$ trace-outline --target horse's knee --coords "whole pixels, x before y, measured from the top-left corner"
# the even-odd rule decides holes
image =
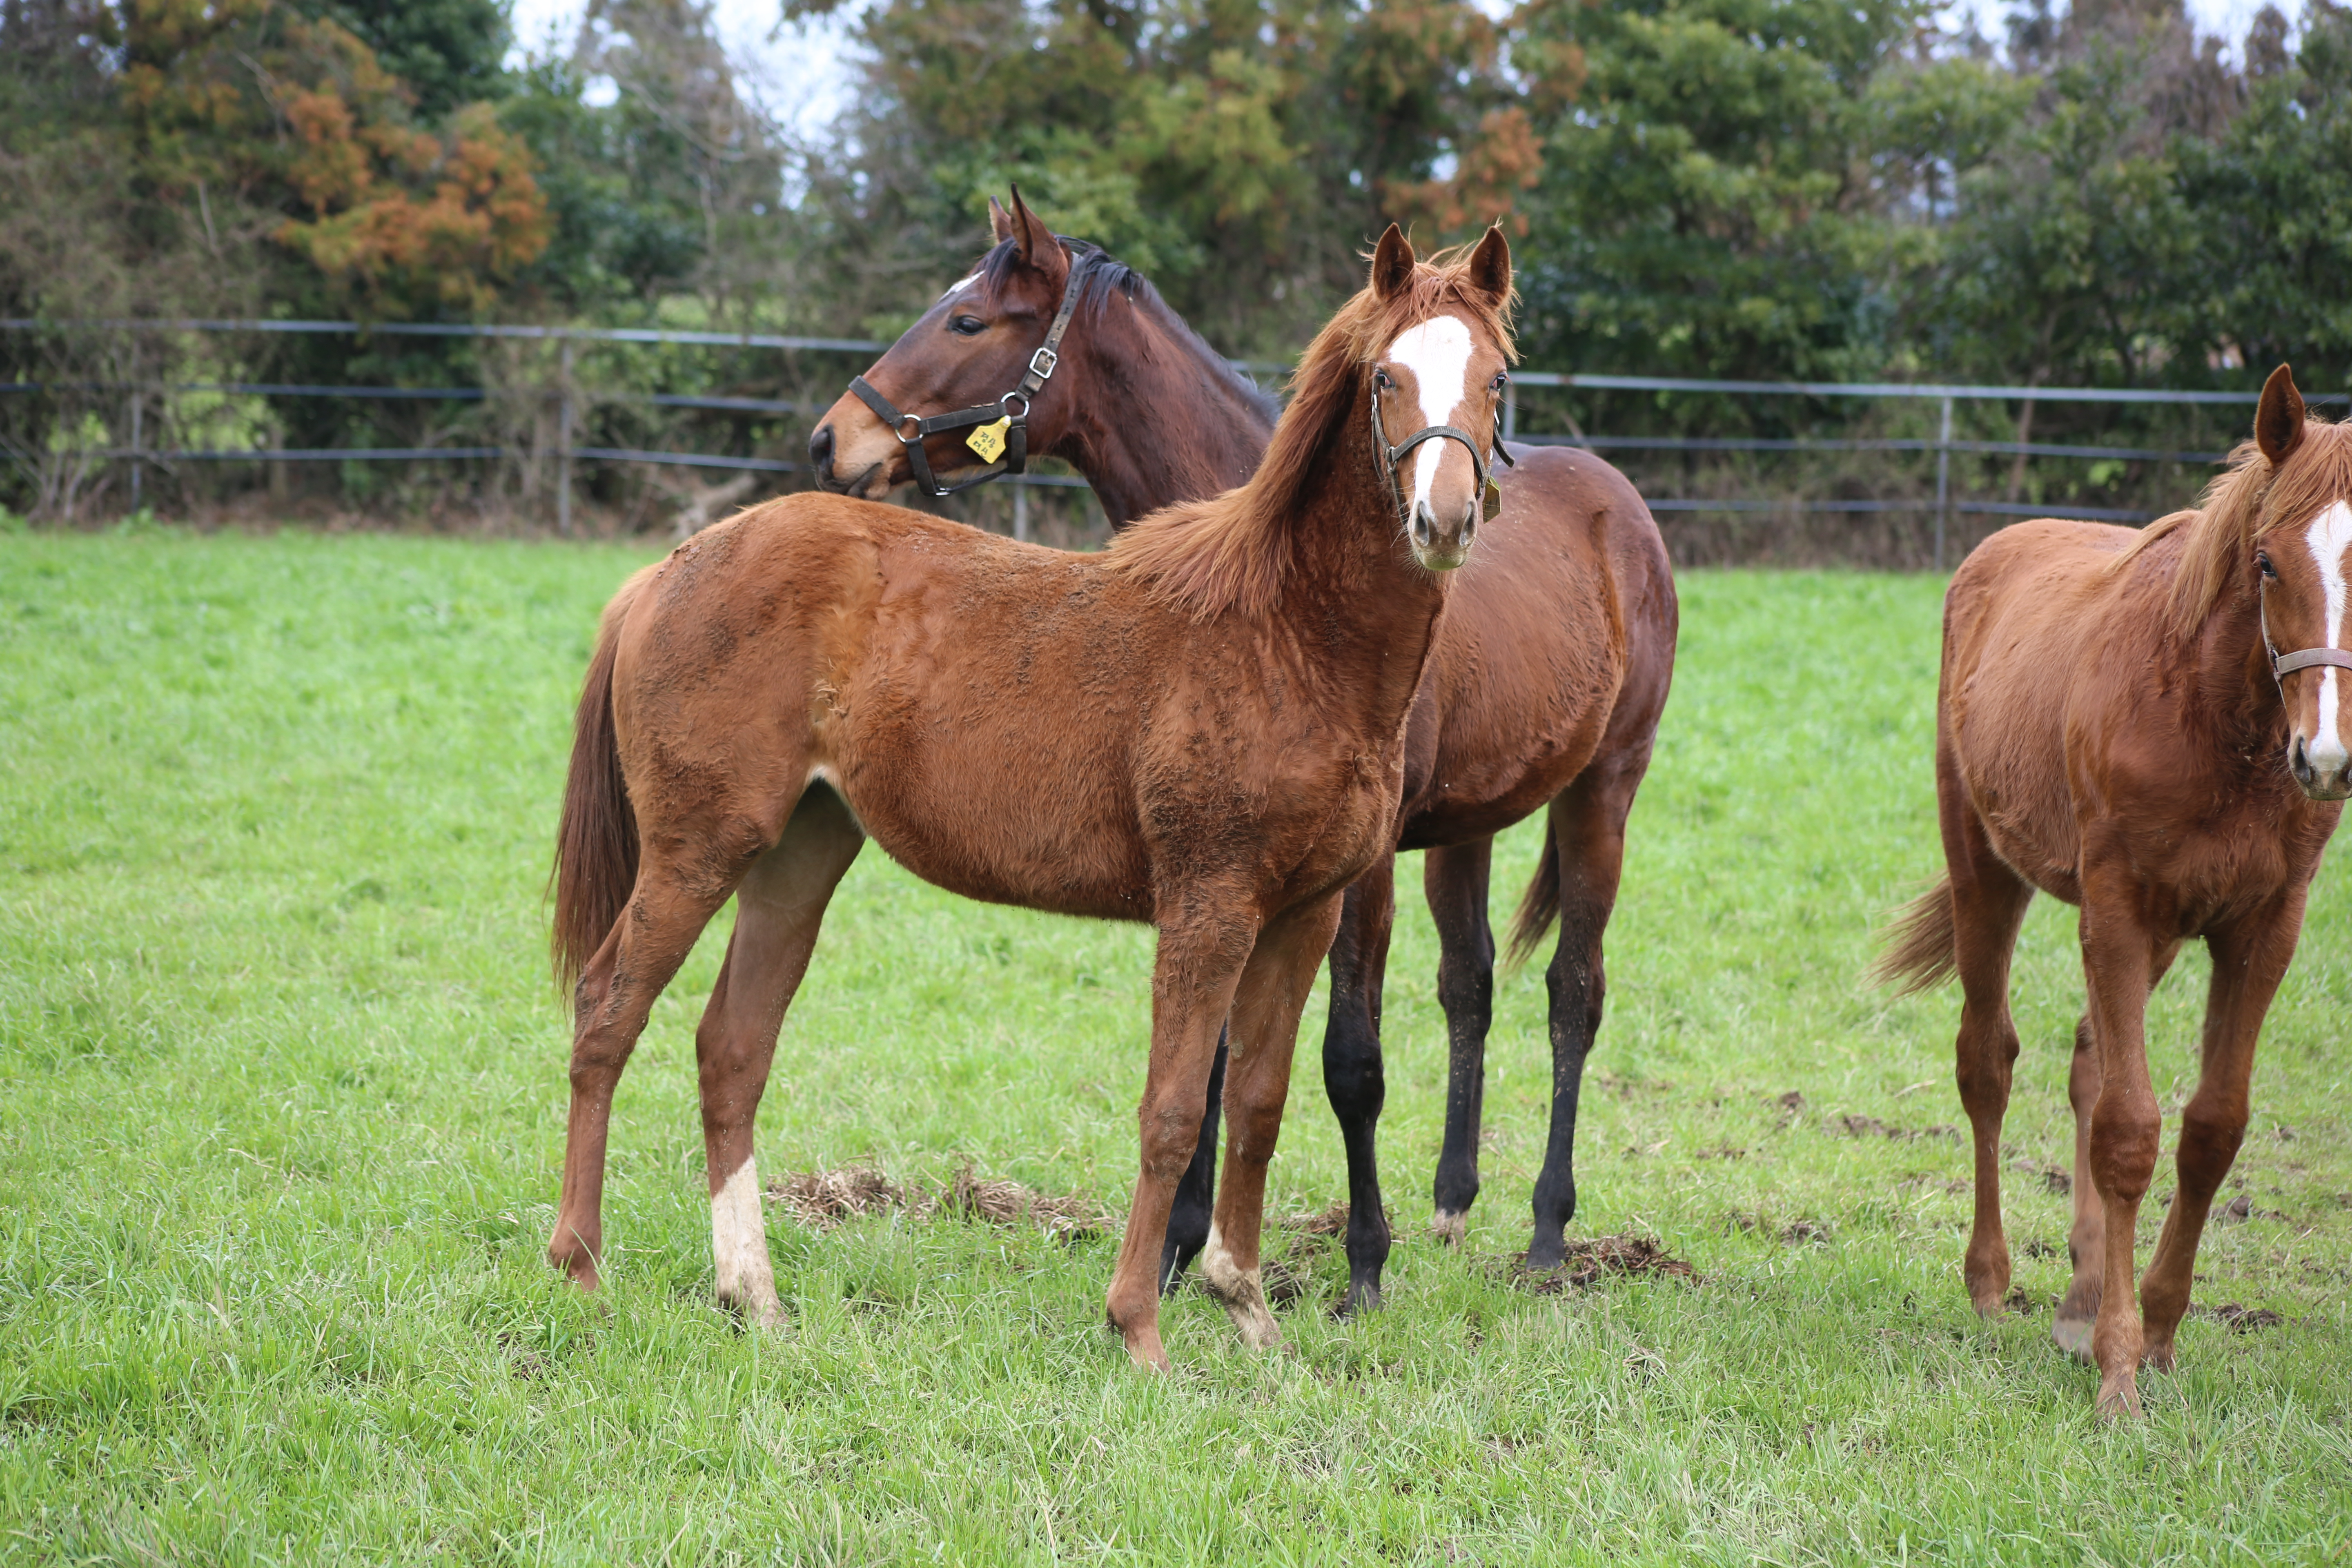
[[[2184,1173],[2208,1173],[2215,1183],[2225,1173],[2242,1145],[2248,1118],[2244,1110],[2202,1106],[2193,1100],[2183,1111],[2177,1160]]]
[[[2115,1106],[2103,1101],[2093,1116],[2090,1153],[2092,1168],[2101,1194],[2110,1199],[2137,1204],[2145,1194],[2152,1177],[2157,1157],[2160,1119],[2151,1097],[2146,1103]]]
[[[1148,1099],[1139,1111],[1141,1163],[1144,1173],[1157,1179],[1172,1182],[1181,1178],[1192,1162],[1199,1142],[1207,1103],[1204,1091]]]

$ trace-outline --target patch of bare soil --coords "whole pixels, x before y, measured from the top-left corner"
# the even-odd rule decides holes
[[[2233,1333],[2244,1334],[2284,1326],[2286,1321],[2281,1313],[2269,1309],[2250,1309],[2239,1303],[2229,1303],[2217,1308],[2199,1310],[2199,1315],[2210,1317]]]
[[[1523,1256],[1513,1261],[1510,1273],[1514,1282],[1536,1294],[1546,1295],[1587,1288],[1606,1275],[1677,1278],[1698,1285],[1705,1280],[1688,1262],[1670,1255],[1654,1238],[1625,1234],[1570,1242],[1566,1261],[1559,1268],[1538,1275],[1525,1268]]]
[[[868,1166],[800,1173],[771,1182],[767,1196],[801,1224],[825,1232],[854,1217],[898,1210],[919,1220],[938,1215],[1008,1226],[1034,1225],[1056,1239],[1069,1241],[1116,1234],[1119,1221],[1095,1201],[1080,1196],[1041,1194],[1015,1181],[981,1179],[967,1162],[950,1181],[937,1187],[919,1182],[901,1187]]]
[[[1838,1118],[1838,1127],[1845,1136],[1859,1138],[1878,1137],[1895,1141],[1911,1142],[1925,1138],[1934,1138],[1957,1141],[1957,1129],[1944,1123],[1916,1130],[1887,1123],[1874,1117],[1846,1114]]]

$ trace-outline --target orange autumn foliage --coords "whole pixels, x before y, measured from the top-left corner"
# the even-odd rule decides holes
[[[121,89],[143,172],[166,197],[232,194],[281,214],[270,239],[310,264],[348,308],[365,316],[394,318],[488,309],[502,285],[546,249],[553,226],[526,145],[499,124],[488,105],[465,106],[436,129],[411,120],[412,93],[382,68],[366,44],[331,20],[310,20],[270,0],[130,0]]]

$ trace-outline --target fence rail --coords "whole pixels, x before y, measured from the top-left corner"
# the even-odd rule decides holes
[[[1934,500],[1845,500],[1769,498],[1662,498],[1648,501],[1654,512],[1731,515],[1793,510],[1833,514],[1934,514],[1934,561],[1944,563],[1948,521],[1954,515],[2043,515],[2133,522],[2154,515],[2141,510],[1959,498],[1950,492],[1949,462],[1954,455],[2191,464],[2219,464],[2227,453],[2105,445],[1959,439],[1953,436],[1955,405],[1963,402],[2216,405],[2254,404],[2258,392],[1890,382],[1855,383],[1719,380],[1520,370],[1507,392],[1502,431],[1511,444],[1652,452],[1934,453],[1937,464]],[[559,468],[558,528],[569,533],[574,460],[778,473],[803,472],[807,464],[755,456],[574,444],[575,396],[571,379],[574,345],[584,343],[714,347],[877,356],[889,346],[877,340],[673,329],[285,320],[135,319],[54,322],[0,317],[0,330],[242,332],[541,341],[561,345],[560,438],[551,453]],[[1933,400],[1940,404],[1937,437],[1778,438],[1522,433],[1517,427],[1521,388],[1650,392],[1699,395]],[[151,447],[141,443],[139,410],[133,402],[131,447],[91,449],[87,457],[131,463],[134,505],[142,465],[152,462],[477,461],[531,454],[500,446],[206,448]],[[160,384],[156,391],[246,395],[403,401],[481,402],[495,395],[484,387],[413,387],[260,382]],[[752,414],[814,415],[825,406],[793,400],[678,393],[597,393],[586,402]],[[1024,486],[1086,489],[1084,479],[1056,473],[1006,477]],[[1234,359],[1234,367],[1251,374],[1286,374],[1286,364]],[[0,394],[39,393],[50,383],[0,382]],[[132,390],[132,383],[82,383],[67,384],[84,390]],[[2344,402],[2338,394],[2306,397],[2315,404]]]

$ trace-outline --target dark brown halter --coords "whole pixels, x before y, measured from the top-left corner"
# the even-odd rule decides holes
[[[1095,258],[1071,258],[1057,312],[1016,388],[993,402],[943,415],[924,416],[902,413],[860,375],[854,377],[848,388],[891,428],[905,448],[915,480],[929,496],[944,497],[983,484],[1004,474],[1024,474],[1027,457],[1026,420],[1034,400],[1058,366],[1058,347],[1072,319],[1079,295],[1078,279]],[[987,465],[977,475],[950,487],[938,481],[922,444],[929,435],[993,424],[1000,419],[1007,420],[1003,459]]]
[[[1446,438],[1461,443],[1471,455],[1477,489],[1481,498],[1481,521],[1491,522],[1499,510],[1500,493],[1490,473],[1491,460],[1486,452],[1469,434],[1454,426],[1426,426],[1393,446],[1388,445],[1381,405],[1380,381],[1374,377],[1370,401],[1371,427],[1377,448],[1386,454],[1385,477],[1398,517],[1409,524],[1406,505],[1397,472],[1402,457],[1425,441]],[[1499,458],[1505,466],[1515,467],[1516,463],[1502,444],[1499,410],[1492,445],[1493,457]]]

